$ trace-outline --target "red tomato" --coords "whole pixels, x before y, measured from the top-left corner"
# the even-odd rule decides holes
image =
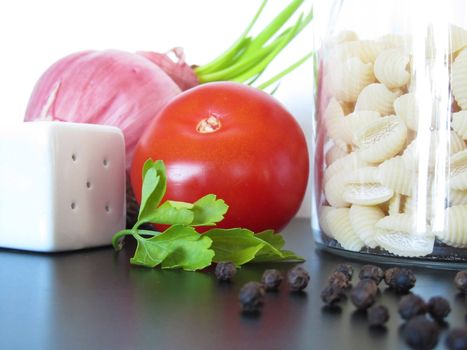
[[[258,232],[267,229],[282,230],[298,211],[307,186],[309,167],[309,158],[304,134],[298,124],[289,112],[271,96],[254,88],[232,82],[222,82],[201,85],[185,92],[173,99],[160,113],[145,132],[137,145],[131,171],[132,187],[139,202],[142,184],[141,177],[142,166],[148,158],[164,160],[167,170],[167,190],[165,199],[192,202],[209,193],[215,194],[229,205],[229,211],[217,226],[225,228],[242,227]]]

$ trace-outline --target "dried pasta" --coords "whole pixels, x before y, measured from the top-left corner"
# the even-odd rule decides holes
[[[447,244],[454,247],[460,247],[464,248],[467,247],[467,226],[465,220],[467,216],[467,205],[458,205],[446,209],[446,226],[444,231],[436,233],[437,237],[442,241]]]
[[[406,85],[410,79],[410,75],[407,69],[410,58],[403,48],[393,48],[382,51],[377,57],[374,66],[374,73],[379,82],[383,83],[387,87],[391,89],[394,88],[400,88]]]
[[[463,150],[463,151],[456,153],[450,157],[450,188],[457,190],[467,190],[467,149]]]
[[[319,214],[319,221],[321,230],[328,236],[331,238],[335,238],[332,235],[327,219],[328,219],[328,212],[333,209],[333,207],[324,205],[320,207]]]
[[[324,115],[324,121],[328,135],[334,140],[338,140],[341,133],[342,124],[342,120],[344,117],[344,113],[340,104],[335,98],[331,98],[325,110]]]
[[[363,88],[369,84],[375,82],[375,77],[373,71],[373,65],[370,63],[364,63],[357,57],[352,57],[344,61],[335,61],[335,64],[329,68],[333,70],[329,83],[329,90],[338,100],[348,102],[355,102]]]
[[[342,158],[346,156],[348,153],[340,147],[334,144],[326,153],[325,158],[327,166],[331,165],[333,163],[337,160]]]
[[[452,124],[451,124],[453,129],[463,140],[467,140],[467,111],[459,111],[461,112],[453,113],[452,118]]]
[[[404,161],[401,156],[397,156],[384,162],[378,166],[379,174],[379,178],[382,184],[393,190],[394,192],[408,196],[412,195],[414,182],[416,174],[410,169],[406,165]]]
[[[403,212],[404,210],[404,206],[407,197],[397,193],[389,200],[388,209],[388,214],[390,215],[399,214]]]
[[[388,89],[384,84],[378,83],[374,83],[368,85],[362,90],[357,99],[355,107],[355,110],[366,110],[375,111],[379,112],[382,116],[390,115],[394,113],[394,109],[393,104],[397,97],[401,96],[401,92],[399,91],[394,92]]]
[[[407,257],[421,257],[432,253],[435,240],[435,236],[431,234],[423,235],[384,230],[382,229],[377,229],[377,234],[375,237],[376,244],[389,252],[398,256]]]
[[[450,191],[449,198],[449,202],[451,206],[463,205],[467,205],[467,190],[455,190],[451,189]]]
[[[375,241],[376,232],[376,228],[375,224],[385,216],[384,212],[380,208],[376,206],[368,206],[352,205],[349,211],[349,217],[350,223],[353,229],[356,234],[368,247],[373,248],[377,245]]]
[[[467,45],[467,31],[464,29],[458,26],[454,25],[450,25],[449,31],[450,41],[450,51],[452,52],[456,52],[466,47]]]
[[[341,171],[332,176],[329,180],[325,182],[324,188],[324,192],[327,201],[331,206],[339,208],[344,207],[349,207],[350,203],[345,200],[343,196],[345,188],[345,176],[346,176],[345,172]]]
[[[399,153],[406,144],[407,134],[407,129],[401,118],[396,116],[387,116],[369,123],[360,129],[355,137],[355,143],[359,148],[358,152],[360,157],[367,162],[381,162],[390,158]]]
[[[467,109],[467,49],[463,49],[457,57],[454,62],[452,66],[452,73],[451,71],[452,78],[451,80],[452,92],[457,103],[463,110]]]
[[[343,248],[348,250],[355,251],[359,251],[364,247],[364,243],[357,235],[354,231],[351,225],[349,217],[349,208],[334,208],[327,212],[327,221],[332,235],[339,243]]]
[[[415,97],[413,93],[407,93],[399,97],[394,101],[393,105],[396,115],[402,118],[408,128],[411,130],[417,131],[418,127],[418,117],[419,113]]]
[[[334,162],[325,170],[324,177],[324,182],[327,182],[331,177],[340,172],[344,172],[348,174],[355,170],[359,168],[367,165],[367,163],[360,159],[355,152],[353,152],[339,159]]]
[[[344,118],[342,128],[342,132],[340,135],[341,138],[345,143],[350,144],[355,143],[355,136],[360,129],[365,125],[373,121],[377,120],[381,117],[379,113],[375,111],[359,111],[351,113]]]

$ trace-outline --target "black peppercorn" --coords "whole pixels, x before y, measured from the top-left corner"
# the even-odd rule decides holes
[[[342,289],[335,285],[329,285],[322,290],[321,294],[321,298],[324,303],[328,305],[333,305],[341,301],[345,296],[345,295]]]
[[[371,307],[370,307],[368,311],[368,319],[370,326],[383,326],[389,319],[389,314],[388,310],[385,306],[381,305],[376,305]]]
[[[398,309],[400,315],[403,319],[408,320],[416,316],[425,314],[427,308],[424,300],[419,296],[415,294],[409,294],[401,298]]]
[[[297,266],[288,271],[287,276],[287,280],[289,287],[292,291],[301,291],[306,288],[309,282],[310,278],[309,274],[308,273],[304,268],[300,266]]]
[[[428,312],[434,320],[441,321],[450,313],[451,309],[449,302],[445,298],[438,296],[430,298],[427,304],[427,308]]]
[[[408,321],[404,328],[404,337],[407,344],[413,349],[431,349],[435,347],[438,342],[439,330],[436,324],[422,315],[415,317]]]
[[[387,270],[386,270],[384,278],[387,285],[397,293],[406,293],[415,286],[416,278],[414,274],[410,269],[400,268],[392,268]]]
[[[446,347],[450,350],[467,350],[467,329],[462,329],[458,328],[456,329],[452,329],[447,335],[445,343]]]
[[[345,274],[341,272],[335,271],[330,276],[328,280],[328,284],[330,285],[334,285],[340,288],[341,289],[346,289],[350,287],[351,286],[350,282],[348,278]]]
[[[282,274],[279,270],[273,269],[268,269],[266,270],[265,270],[262,276],[262,282],[265,287],[266,291],[274,291],[278,289],[283,279],[283,275]]]
[[[362,286],[357,286],[352,289],[350,296],[352,302],[357,308],[358,309],[364,310],[368,308],[374,304],[376,300],[376,294],[373,289]]]
[[[363,265],[361,269],[359,275],[360,280],[367,279],[371,279],[375,281],[377,285],[380,283],[384,276],[384,272],[383,271],[380,267],[373,265]]]
[[[365,280],[361,280],[357,283],[356,288],[364,288],[367,290],[376,297],[378,291],[378,287],[375,281],[370,279],[363,279]]]
[[[216,266],[215,270],[215,274],[216,278],[220,281],[230,281],[233,277],[236,274],[237,270],[234,264],[230,262],[219,262]]]
[[[391,282],[391,280],[393,276],[396,272],[400,271],[400,268],[396,267],[392,267],[385,270],[384,275],[384,280],[387,285],[390,286]]]
[[[463,293],[467,293],[467,271],[463,270],[465,271],[459,271],[456,275],[454,279],[454,283],[457,289],[458,289]]]
[[[239,300],[241,304],[242,311],[248,313],[253,313],[258,312],[263,304],[264,300],[265,291],[263,285],[257,282],[247,282],[241,289],[239,293]]]
[[[335,271],[337,272],[340,272],[347,276],[348,280],[351,281],[352,279],[353,273],[353,269],[352,265],[348,264],[340,264],[336,267]]]

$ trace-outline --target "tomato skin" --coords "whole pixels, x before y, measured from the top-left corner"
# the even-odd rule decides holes
[[[137,145],[131,171],[131,182],[138,202],[140,201],[142,181],[141,176],[142,166],[148,158],[164,160],[167,170],[167,190],[165,199],[192,202],[209,193],[215,194],[230,206],[224,220],[216,226],[225,228],[242,227],[258,232],[267,229],[282,230],[298,211],[307,186],[309,169],[309,159],[305,137],[297,122],[273,97],[259,90],[240,84],[228,82],[218,82],[198,86],[175,97],[156,117],[145,132]],[[211,115],[220,123],[220,127],[214,132],[201,133],[197,131],[198,123]]]

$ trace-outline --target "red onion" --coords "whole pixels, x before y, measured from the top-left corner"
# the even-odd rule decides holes
[[[131,53],[113,50],[107,51],[88,51],[76,53],[61,59],[49,68],[38,81],[32,93],[25,116],[25,121],[42,120],[52,120],[113,125],[121,128],[125,136],[128,169],[131,165],[134,149],[145,128],[171,98],[186,90],[199,84],[213,81],[228,80],[252,84],[262,73],[268,65],[295,36],[308,25],[313,16],[312,11],[306,15],[302,14],[293,25],[277,33],[302,4],[304,0],[294,0],[284,9],[255,38],[248,35],[268,0],[264,0],[262,5],[244,32],[232,47],[208,64],[194,68],[186,64],[182,49],[176,48],[172,50],[177,59],[173,61],[167,54],[148,52]],[[304,58],[258,87],[262,89],[272,84],[310,57],[308,54]]]

